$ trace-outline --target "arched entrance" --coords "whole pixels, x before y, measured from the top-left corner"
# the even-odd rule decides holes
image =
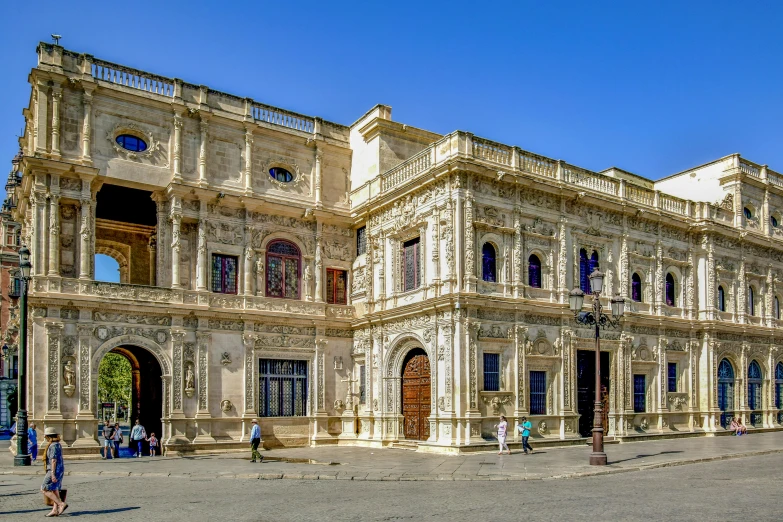
[[[109,353],[121,355],[127,359],[131,368],[131,388],[128,420],[131,427],[137,419],[145,428],[148,435],[154,432],[159,440],[163,440],[162,426],[163,406],[162,370],[158,361],[152,353],[144,348],[132,345],[122,345],[111,349]],[[127,446],[129,439],[126,429],[123,448]],[[146,445],[143,452],[147,452]]]
[[[734,415],[734,384],[735,376],[733,367],[727,359],[723,359],[719,364],[718,371],[718,406],[721,412],[720,423],[725,428],[729,425]]]
[[[431,384],[430,363],[426,352],[420,348],[415,348],[407,354],[402,366],[402,410],[404,426],[404,437],[409,440],[427,440],[430,435],[429,419],[431,408]]]

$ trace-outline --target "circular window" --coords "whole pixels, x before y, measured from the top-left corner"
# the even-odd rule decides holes
[[[142,152],[147,150],[147,143],[142,139],[132,135],[128,134],[122,134],[116,137],[116,143],[125,149],[130,151],[137,152]]]
[[[744,207],[743,211],[746,219],[751,219],[752,217],[752,213],[751,211],[748,207]]]
[[[283,168],[279,167],[272,167],[269,172],[271,177],[277,181],[287,183],[293,181],[293,175],[287,170]]]

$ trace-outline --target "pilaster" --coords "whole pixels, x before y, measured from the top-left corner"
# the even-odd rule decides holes
[[[58,85],[54,85],[52,88],[52,113],[51,136],[51,157],[54,159],[60,159],[60,106],[62,98],[62,88]]]

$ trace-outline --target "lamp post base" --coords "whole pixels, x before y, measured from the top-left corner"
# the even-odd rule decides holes
[[[590,465],[603,466],[607,465],[607,454],[602,452],[598,453],[594,452],[590,454],[589,461]]]
[[[31,457],[28,453],[23,455],[16,455],[14,458],[14,466],[31,466]]]

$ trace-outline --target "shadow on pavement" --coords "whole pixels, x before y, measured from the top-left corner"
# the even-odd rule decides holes
[[[117,513],[134,510],[140,509],[140,506],[136,506],[130,507],[99,510],[85,511],[86,510],[78,511],[71,511],[68,513],[70,516],[85,515],[97,515]]]
[[[627,461],[636,459],[652,457],[660,455],[671,454],[684,453],[680,449],[675,451],[665,451],[653,454],[642,454],[632,457],[626,459],[618,460],[613,460],[608,463],[610,464],[615,464]]]

